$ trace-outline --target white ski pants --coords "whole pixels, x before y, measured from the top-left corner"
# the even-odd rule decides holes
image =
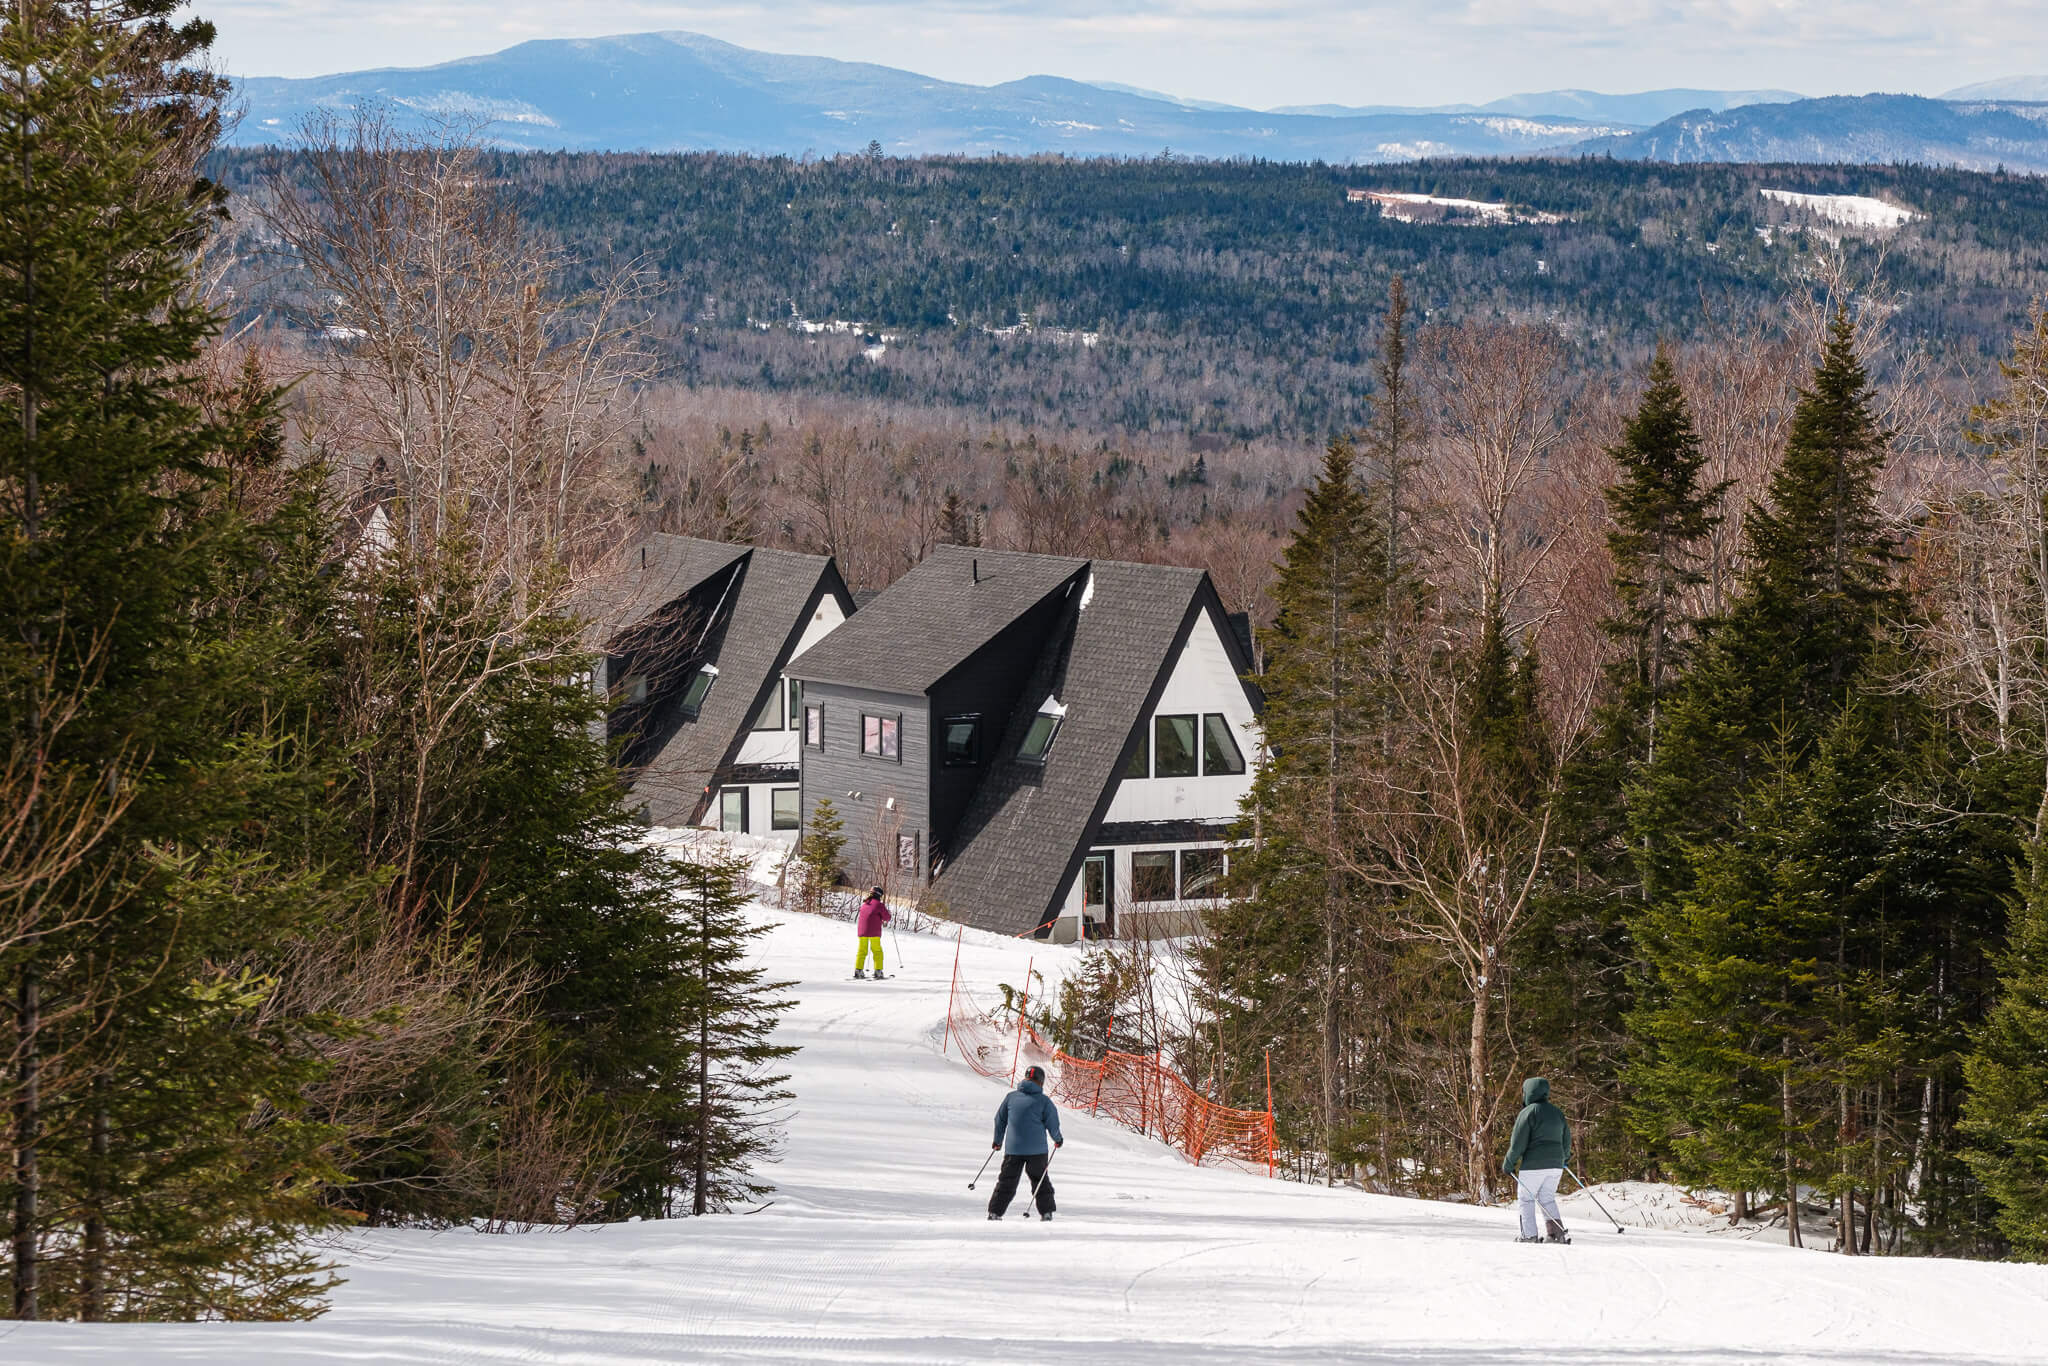
[[[1556,1201],[1556,1193],[1563,1169],[1525,1169],[1516,1174],[1519,1196],[1520,1229],[1523,1237],[1543,1237],[1547,1231],[1538,1224],[1537,1209],[1539,1203],[1544,1215],[1562,1225],[1562,1219]]]

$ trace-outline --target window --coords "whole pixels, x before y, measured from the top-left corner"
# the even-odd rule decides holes
[[[822,749],[824,744],[823,709],[822,704],[809,704],[804,707],[804,743],[810,747]]]
[[[707,664],[691,677],[679,701],[679,709],[685,718],[693,720],[699,715],[705,697],[719,673],[715,667]]]
[[[787,713],[789,729],[795,730],[800,728],[803,716],[802,691],[802,684],[795,680],[788,680],[786,686],[788,705]]]
[[[916,832],[898,834],[897,840],[897,867],[901,870],[915,873],[918,868],[918,854],[919,838]]]
[[[1175,900],[1175,854],[1171,851],[1133,853],[1132,861],[1131,899],[1137,902],[1158,902]]]
[[[1203,771],[1207,776],[1236,775],[1245,773],[1245,761],[1233,735],[1227,718],[1220,714],[1209,713],[1203,716]]]
[[[941,726],[943,763],[949,767],[972,766],[979,762],[978,739],[980,717],[976,715],[945,717]]]
[[[1141,779],[1150,777],[1150,737],[1148,732],[1141,731],[1136,748],[1123,774],[1126,779]]]
[[[1180,857],[1181,885],[1181,900],[1217,899],[1224,895],[1223,883],[1227,870],[1227,853],[1220,849],[1195,849],[1182,851]]]
[[[626,676],[621,685],[622,702],[629,704],[637,704],[646,702],[649,692],[649,682],[646,674],[634,674]]]
[[[756,731],[773,731],[784,729],[783,690],[782,680],[778,679],[772,685],[761,709],[754,719],[751,728]]]
[[[863,715],[862,754],[870,756],[900,761],[900,717],[886,717]]]
[[[1040,763],[1044,762],[1059,728],[1062,717],[1042,712],[1035,715],[1020,747],[1019,756],[1024,760]]]
[[[720,831],[732,833],[745,833],[747,829],[748,804],[746,787],[722,789],[720,796]]]
[[[1161,715],[1155,718],[1154,733],[1154,777],[1192,777],[1198,774],[1198,755],[1196,747],[1197,716],[1193,715]]]
[[[771,829],[778,831],[800,829],[800,788],[777,788],[771,790]]]

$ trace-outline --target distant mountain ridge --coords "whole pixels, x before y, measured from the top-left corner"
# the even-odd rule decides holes
[[[1660,160],[1901,161],[2048,171],[2048,113],[2008,99],[1932,100],[1907,95],[1802,99],[1789,91],[1664,90],[1617,96],[1573,90],[1509,96],[1479,107],[1324,106],[1258,111],[1117,85],[1038,75],[990,87],[954,83],[875,64],[758,52],[692,33],[665,32],[592,39],[534,40],[499,52],[424,68],[374,70],[303,79],[251,78],[238,83],[245,114],[229,140],[245,145],[287,142],[308,116],[381,105],[403,126],[472,123],[487,141],[507,149],[655,151],[713,150],[772,155],[855,153],[876,143],[889,155],[993,154],[1151,157],[1166,151],[1201,157],[1368,164],[1429,158],[1591,154]],[[1968,89],[2034,88],[2024,79]]]
[[[1988,170],[2048,171],[2048,103],[1938,100],[1916,96],[1876,94],[1808,100],[1789,105],[1757,105],[1715,113],[1702,110],[1683,114],[1648,129],[1591,140],[1577,149],[1582,153],[1667,162],[1746,162],[1908,163]]]
[[[1647,126],[1693,110],[1721,110],[1759,103],[1791,103],[1807,98],[1795,92],[1778,90],[1725,91],[1676,88],[1615,95],[1572,89],[1511,95],[1481,105],[1459,104],[1428,107],[1315,105],[1282,107],[1271,112],[1342,116],[1438,113],[1482,113],[1579,118]]]
[[[873,140],[891,155],[1038,153],[1150,156],[1167,149],[1198,156],[1372,162],[1436,155],[1517,155],[1629,130],[1611,121],[1475,114],[1327,118],[1203,106],[1050,76],[1035,76],[991,87],[957,84],[873,64],[756,52],[691,33],[657,33],[588,40],[537,40],[486,56],[417,69],[390,69],[302,79],[254,78],[239,83],[247,113],[232,136],[242,145],[285,141],[307,115],[376,103],[412,124],[450,118],[478,120],[488,140],[508,148],[667,151],[708,149],[765,154],[827,154],[861,150]]]

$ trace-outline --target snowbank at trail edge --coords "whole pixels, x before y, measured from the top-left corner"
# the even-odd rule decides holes
[[[1516,1245],[1512,1212],[1323,1190],[1189,1164],[1155,1142],[1068,1109],[1066,1150],[1053,1163],[1059,1219],[989,1223],[967,1181],[984,1158],[1000,1087],[936,1052],[954,951],[950,940],[908,935],[887,941],[893,981],[851,981],[853,933],[845,923],[763,911],[774,927],[761,952],[775,974],[799,982],[783,1036],[804,1049],[792,1062],[794,1102],[773,1205],[757,1213],[508,1236],[404,1230],[351,1234],[336,1249],[346,1281],[325,1318],[300,1325],[0,1325],[0,1360],[9,1363],[591,1363],[1131,1363],[1142,1366],[1224,1363],[1748,1363],[2008,1363],[2048,1361],[2048,1267],[1838,1256],[1693,1234],[1633,1228],[1623,1237],[1582,1215],[1571,1247]],[[991,1000],[996,982],[1020,983],[1030,957],[1054,981],[1075,951],[968,933],[961,955],[962,978]]]

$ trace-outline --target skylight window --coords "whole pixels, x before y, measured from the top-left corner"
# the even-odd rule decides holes
[[[1020,747],[1019,756],[1026,761],[1040,763],[1045,762],[1066,713],[1066,707],[1050,695],[1035,715]]]
[[[1060,718],[1042,713],[1035,716],[1020,748],[1020,757],[1028,761],[1043,763],[1060,726]]]
[[[706,695],[719,674],[715,666],[706,663],[690,679],[679,701],[679,707],[685,718],[694,720],[699,714]]]

